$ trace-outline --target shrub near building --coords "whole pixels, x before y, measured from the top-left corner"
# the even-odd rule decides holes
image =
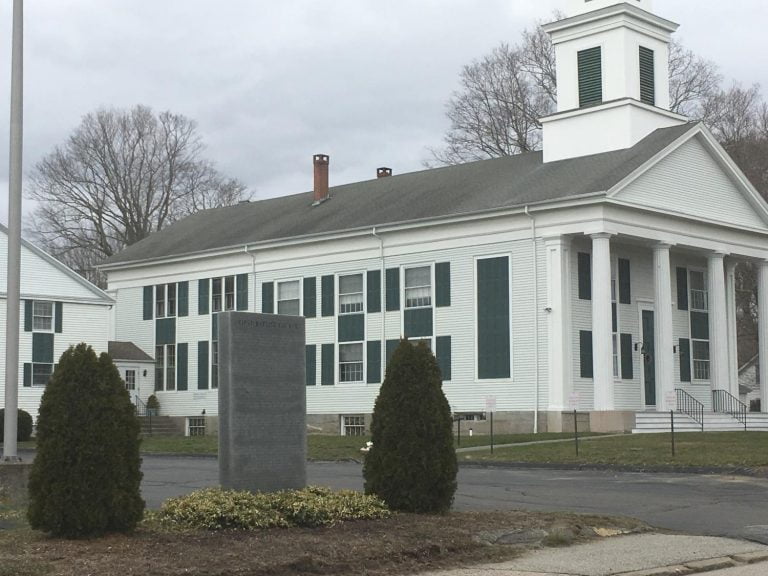
[[[24,442],[30,440],[33,429],[33,421],[31,415],[27,412],[21,409],[18,409],[17,416],[17,440],[20,442]],[[0,409],[0,441],[4,441],[4,429],[5,409]]]
[[[107,354],[98,357],[90,346],[80,344],[64,352],[42,397],[37,428],[37,453],[30,476],[28,516],[31,526],[57,536],[72,537],[95,536],[108,532],[131,531],[142,517],[144,506],[140,493],[139,423],[127,392],[116,368]]]
[[[435,358],[430,350],[423,342],[416,345],[402,340],[387,367],[386,376],[375,404],[371,426],[373,445],[366,457],[364,467],[365,491],[383,499],[391,509],[422,513],[445,512],[451,507],[456,487],[457,460],[453,443],[451,409],[443,393],[440,371]]]

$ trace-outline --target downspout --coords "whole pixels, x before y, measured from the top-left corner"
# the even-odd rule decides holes
[[[382,317],[381,322],[381,366],[386,370],[386,313],[385,290],[385,270],[384,247],[383,238],[376,233],[376,227],[373,227],[372,232],[372,236],[376,238],[379,242],[379,254],[381,271],[380,290],[380,304]],[[383,382],[383,373],[380,378]]]
[[[524,211],[531,221],[532,261],[532,268],[534,287],[534,368],[535,394],[534,419],[534,433],[538,433],[539,407],[539,396],[540,392],[539,387],[539,312],[537,262],[536,231],[536,222],[534,216],[529,212],[529,208],[526,204]]]

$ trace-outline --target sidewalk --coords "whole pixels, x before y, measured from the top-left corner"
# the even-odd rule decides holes
[[[536,550],[509,562],[463,569],[427,573],[422,576],[668,576],[685,575],[764,562],[754,574],[768,574],[768,546],[732,539],[711,537],[653,534],[641,534],[610,538],[566,548],[549,548]]]

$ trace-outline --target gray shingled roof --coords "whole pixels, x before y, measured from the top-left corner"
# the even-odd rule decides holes
[[[145,362],[154,362],[154,359],[147,354],[132,342],[120,341],[110,341],[108,344],[108,354],[113,360],[120,361]]]
[[[569,198],[607,191],[696,125],[688,124],[657,130],[630,149],[543,164],[541,152],[531,153],[421,171],[330,188],[330,200],[312,207],[313,192],[309,192],[203,211],[190,216],[109,258],[103,264],[112,265],[185,255],[261,242],[457,215],[463,215]]]

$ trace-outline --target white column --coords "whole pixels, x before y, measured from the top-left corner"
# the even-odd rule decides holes
[[[764,413],[768,412],[768,259],[758,264],[758,304],[759,326],[759,363],[760,385],[761,411]]]
[[[671,283],[670,244],[660,243],[653,247],[654,275],[654,359],[656,379],[656,394],[657,408],[664,412],[676,409],[676,401],[672,400],[671,393],[674,393],[674,368],[672,322],[672,300]]]
[[[728,375],[729,371],[728,362],[727,322],[724,259],[724,253],[711,253],[708,257],[708,284],[709,318],[710,377],[712,390],[729,390]]]
[[[562,412],[567,409],[569,396],[572,391],[570,352],[572,339],[569,329],[570,321],[570,244],[568,239],[560,237],[545,240],[547,260],[548,288],[548,301],[546,305],[548,312],[549,346],[549,412]]]
[[[737,398],[739,397],[738,374],[737,324],[736,311],[736,289],[735,274],[737,262],[731,259],[726,262],[725,268],[726,272],[726,303],[727,325],[728,359],[728,377],[729,387],[727,388],[731,394]]]
[[[594,410],[599,411],[612,410],[614,405],[613,384],[612,345],[612,315],[611,282],[610,243],[611,234],[605,233],[591,235],[592,241],[592,325],[594,392]]]

